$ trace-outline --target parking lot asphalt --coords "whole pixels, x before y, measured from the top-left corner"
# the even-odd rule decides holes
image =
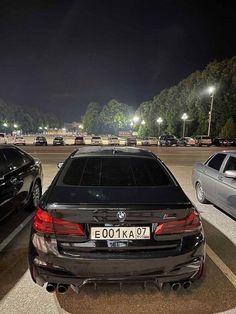
[[[26,226],[0,255],[0,313],[85,313],[206,313],[236,313],[236,221],[212,205],[202,205],[197,202],[194,190],[191,184],[191,174],[193,164],[198,161],[204,161],[214,152],[222,149],[213,147],[207,148],[199,148],[169,147],[165,148],[151,147],[150,149],[164,161],[176,177],[185,192],[198,208],[202,215],[207,243],[207,257],[205,274],[203,279],[192,286],[191,290],[181,290],[177,292],[170,291],[169,286],[164,287],[163,291],[159,291],[151,284],[145,289],[140,284],[125,285],[120,292],[118,285],[98,285],[96,292],[93,286],[87,286],[77,295],[70,289],[66,295],[48,294],[45,289],[36,285],[31,281],[27,267],[27,252],[30,224]],[[59,147],[41,147],[27,146],[22,148],[42,160],[44,174],[44,191],[57,171],[57,163],[64,160],[76,147],[71,146]],[[9,218],[4,228],[6,234],[12,218],[17,225],[21,219],[15,214]],[[22,220],[28,215],[24,213]],[[1,234],[3,229],[1,226]]]

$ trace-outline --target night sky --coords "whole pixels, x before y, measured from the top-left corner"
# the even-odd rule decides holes
[[[172,86],[195,70],[201,70],[213,59],[221,60],[236,55],[236,42],[235,37],[236,25],[234,1],[195,1],[187,0],[181,1],[159,0],[153,1],[109,0],[79,1],[64,0],[47,1],[0,0],[0,97],[8,102],[30,106],[56,113],[63,121],[78,121],[90,101],[97,101],[103,104],[113,98],[136,107],[143,101],[150,99],[164,88]]]

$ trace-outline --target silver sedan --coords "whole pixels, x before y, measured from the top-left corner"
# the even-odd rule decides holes
[[[234,151],[227,151],[219,152],[213,155],[204,163],[196,163],[193,170],[192,177],[192,181],[193,185],[196,190],[196,195],[199,202],[204,203],[211,203],[227,212],[231,215],[236,218],[236,150]]]

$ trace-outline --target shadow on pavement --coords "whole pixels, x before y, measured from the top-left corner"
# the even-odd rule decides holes
[[[27,228],[18,235],[16,241],[11,244],[2,252],[0,254],[0,300],[20,281],[20,279],[24,274],[28,268],[27,254],[28,246],[29,232],[29,228]],[[19,240],[24,236],[24,241]]]

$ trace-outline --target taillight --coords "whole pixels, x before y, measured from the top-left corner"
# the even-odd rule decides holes
[[[67,221],[61,219],[55,218],[45,211],[40,208],[38,208],[34,217],[33,228],[38,232],[53,234],[64,235],[73,235],[84,236],[85,232],[84,227],[80,224]]]
[[[169,221],[158,224],[155,230],[155,234],[157,235],[172,234],[185,233],[192,232],[201,231],[202,227],[201,221],[199,215],[198,211],[193,211],[187,216],[183,219],[173,221]]]

